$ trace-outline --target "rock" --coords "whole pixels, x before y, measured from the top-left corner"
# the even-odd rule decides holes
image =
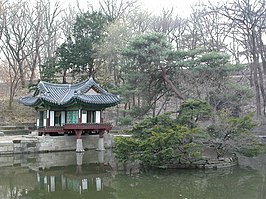
[[[31,135],[36,136],[38,136],[38,132],[39,131],[35,130],[31,132]]]
[[[4,132],[0,132],[0,136],[5,136]]]

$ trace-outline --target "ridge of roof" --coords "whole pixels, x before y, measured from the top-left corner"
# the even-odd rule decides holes
[[[87,80],[84,81],[72,84],[68,83],[65,84],[61,83],[53,83],[44,81],[40,81],[39,84],[42,83],[43,86],[48,86],[59,87],[57,86],[62,87],[77,86],[85,83]]]
[[[110,93],[105,90],[94,81],[92,77],[86,80],[79,83],[73,84],[61,84],[51,83],[43,81],[40,81],[36,89],[39,90],[40,95],[34,95],[31,97],[24,97],[19,100],[22,104],[30,106],[36,106],[44,101],[57,105],[62,105],[71,104],[74,100],[78,100],[88,104],[101,105],[108,107],[108,106],[112,106],[119,103],[120,97],[111,93]],[[90,88],[95,88],[100,95],[86,95],[86,93]]]
[[[61,104],[71,91],[70,87],[72,86],[70,85],[69,84],[69,89],[68,90],[64,96],[60,101],[60,105]]]
[[[43,90],[46,92],[49,92],[47,87],[51,87],[51,88],[55,87],[58,88],[58,87],[71,89],[80,90],[82,93],[93,86],[95,86],[97,90],[103,93],[107,93],[107,91],[97,84],[91,76],[90,78],[78,83],[70,84],[68,84],[52,83],[44,81],[40,81],[38,85],[38,89]]]

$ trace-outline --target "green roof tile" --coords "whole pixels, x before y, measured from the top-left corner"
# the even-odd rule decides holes
[[[18,101],[27,106],[37,107],[45,103],[52,104],[58,106],[67,106],[72,105],[74,101],[78,103],[86,104],[87,106],[91,105],[94,106],[98,105],[102,107],[109,107],[118,104],[120,100],[119,96],[111,94],[102,88],[91,78],[87,80],[76,84],[57,84],[40,81],[35,92],[33,96],[29,96],[23,97]],[[93,94],[86,94],[92,87],[97,93]]]

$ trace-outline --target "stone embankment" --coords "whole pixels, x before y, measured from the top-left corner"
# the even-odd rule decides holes
[[[28,135],[22,135],[4,136],[0,136],[0,155],[3,154],[29,153],[45,152],[62,151],[72,151],[76,150],[76,136],[39,136],[30,134]],[[96,149],[98,145],[98,141],[99,135],[86,135],[81,137],[83,142],[83,146],[85,150],[92,149]],[[105,134],[104,139],[104,144],[105,148],[112,148],[114,145],[113,138],[113,134]]]
[[[236,166],[238,165],[238,161],[237,157],[230,157],[232,158],[227,157],[225,158],[214,159],[202,160],[194,163],[188,164],[175,164],[169,165],[157,166],[158,168],[165,169],[219,169],[231,167]]]

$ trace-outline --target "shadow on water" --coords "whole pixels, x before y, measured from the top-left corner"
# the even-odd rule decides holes
[[[85,198],[96,199],[165,199],[234,199],[265,199],[265,174],[264,167],[258,168],[253,168],[252,164],[247,169],[248,161],[254,162],[256,159],[249,160],[245,159],[245,165],[242,167],[237,167],[221,170],[152,170],[142,173],[137,172],[131,176],[117,171],[117,166],[112,151],[107,150],[103,152],[93,151],[85,151],[84,153],[66,152],[35,154],[31,154],[4,156],[0,156],[0,198],[3,199],[63,199],[80,199]],[[263,162],[263,156],[261,161]]]

